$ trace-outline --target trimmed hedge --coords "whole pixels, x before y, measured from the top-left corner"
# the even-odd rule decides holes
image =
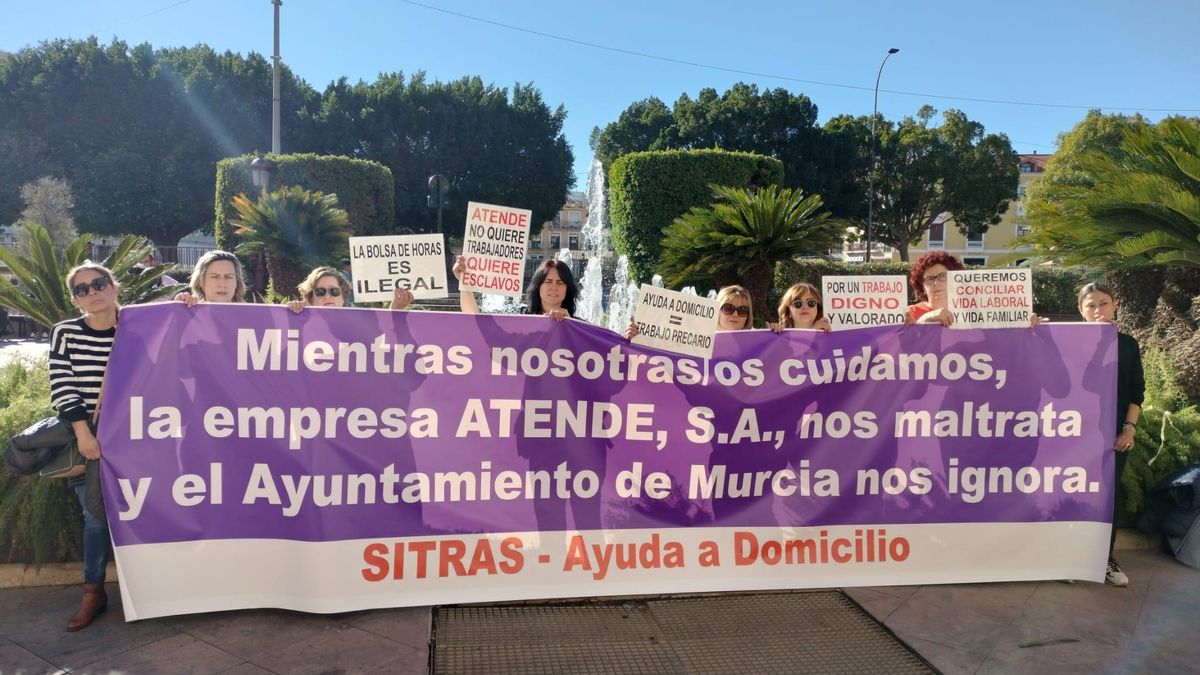
[[[283,186],[300,186],[310,190],[337,194],[339,207],[349,214],[351,232],[357,236],[391,234],[394,220],[394,184],[391,170],[381,163],[341,156],[323,156],[311,154],[270,155],[278,168],[271,183],[273,189]],[[235,246],[229,221],[234,215],[229,201],[238,194],[254,195],[258,189],[253,186],[250,163],[255,157],[249,154],[219,161],[217,165],[214,233],[218,249],[231,250]]]
[[[609,171],[610,211],[613,244],[617,252],[628,256],[631,280],[635,282],[649,281],[660,255],[664,227],[693,207],[708,205],[712,200],[711,184],[737,186],[781,184],[783,179],[783,163],[777,159],[752,153],[705,149],[638,152],[625,155],[614,162]]]

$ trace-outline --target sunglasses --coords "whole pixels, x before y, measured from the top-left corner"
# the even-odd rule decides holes
[[[327,294],[332,297],[340,297],[342,294],[342,289],[338,287],[329,288],[319,287],[313,290],[313,294],[317,297],[325,297]]]
[[[75,297],[86,297],[92,289],[98,292],[105,290],[111,285],[112,279],[107,276],[100,276],[87,283],[83,283],[77,284],[71,287],[71,291]]]
[[[726,315],[732,315],[736,313],[740,317],[747,317],[750,312],[750,308],[748,305],[736,306],[730,303],[724,303],[719,310]]]
[[[818,306],[820,302],[811,298],[806,299],[799,299],[792,301],[791,305],[793,308],[800,309],[805,306],[810,308],[814,308]]]

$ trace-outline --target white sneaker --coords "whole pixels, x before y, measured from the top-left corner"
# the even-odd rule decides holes
[[[1127,586],[1129,582],[1129,578],[1122,570],[1115,558],[1110,557],[1108,561],[1105,580],[1106,583],[1117,587],[1123,587]]]

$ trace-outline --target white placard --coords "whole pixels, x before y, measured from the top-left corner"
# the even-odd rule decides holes
[[[477,291],[511,297],[522,297],[524,266],[527,251],[532,211],[475,202],[468,202],[464,244],[462,256],[466,267],[460,287],[465,291]]]
[[[1028,327],[1033,309],[1031,269],[1026,268],[1008,269],[985,269],[950,271],[947,276],[947,305],[955,318],[953,328],[966,328]]]
[[[908,301],[906,276],[900,275],[862,275],[858,276],[826,276],[822,278],[824,312],[834,330],[841,330],[874,326],[904,324]]]
[[[349,243],[355,301],[388,301],[392,299],[396,288],[403,288],[411,291],[416,299],[444,298],[448,296],[443,234],[435,234],[351,237]]]
[[[635,344],[657,348],[686,355],[711,358],[719,308],[715,300],[643,284],[640,289],[637,305],[633,317],[638,326],[639,334],[631,340]]]

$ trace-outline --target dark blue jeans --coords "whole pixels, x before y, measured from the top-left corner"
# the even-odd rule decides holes
[[[86,489],[86,484],[82,483],[72,486],[80,505],[83,515],[83,541],[84,583],[104,583],[109,557],[110,534],[106,521],[95,517],[87,508]]]

